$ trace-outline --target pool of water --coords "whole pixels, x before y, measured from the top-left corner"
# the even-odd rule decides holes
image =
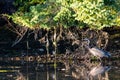
[[[101,62],[85,62],[77,60],[62,60],[58,62],[55,61],[51,62],[46,62],[44,63],[32,61],[31,62],[15,61],[11,62],[7,61],[1,61],[0,64],[0,80],[120,80],[120,65],[120,61],[108,61],[100,63]]]

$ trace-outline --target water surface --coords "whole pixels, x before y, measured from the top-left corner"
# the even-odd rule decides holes
[[[7,61],[1,61],[0,64],[0,80],[120,80],[120,68],[119,61],[107,62],[102,63],[98,62],[81,62],[78,60],[66,60],[62,61],[62,60],[59,62],[48,62],[44,63],[33,61],[30,62],[26,61],[15,61],[11,62]]]

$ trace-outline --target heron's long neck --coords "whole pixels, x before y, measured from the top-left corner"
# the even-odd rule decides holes
[[[90,49],[89,45],[84,46],[89,50]]]

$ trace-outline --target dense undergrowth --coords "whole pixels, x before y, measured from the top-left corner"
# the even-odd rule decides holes
[[[89,0],[85,0],[87,1],[81,0],[15,0],[14,2],[14,6],[16,10],[17,11],[13,13],[8,15],[9,14],[2,14],[1,16],[5,21],[5,25],[1,25],[6,31],[8,30],[13,32],[16,34],[10,35],[12,39],[8,41],[11,48],[22,49],[34,49],[41,48],[45,49],[45,53],[50,52],[48,53],[53,53],[53,51],[57,51],[57,53],[63,53],[67,51],[65,50],[69,50],[73,52],[77,51],[82,49],[82,39],[87,38],[89,38],[91,42],[91,47],[95,46],[100,48],[105,49],[108,43],[109,38],[109,34],[106,32],[109,27],[113,27],[113,29],[115,25],[118,29],[119,27],[116,26],[120,26],[120,20],[119,7],[120,1],[118,0],[93,0],[95,1]],[[4,31],[2,28],[0,29]]]

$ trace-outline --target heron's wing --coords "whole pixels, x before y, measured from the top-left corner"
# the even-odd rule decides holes
[[[99,55],[98,53],[99,57],[111,57],[111,54],[110,53],[97,48],[93,48],[95,51],[99,53]]]
[[[104,52],[101,50],[97,48],[91,48],[90,52],[94,54],[94,56],[102,57],[105,56]]]

